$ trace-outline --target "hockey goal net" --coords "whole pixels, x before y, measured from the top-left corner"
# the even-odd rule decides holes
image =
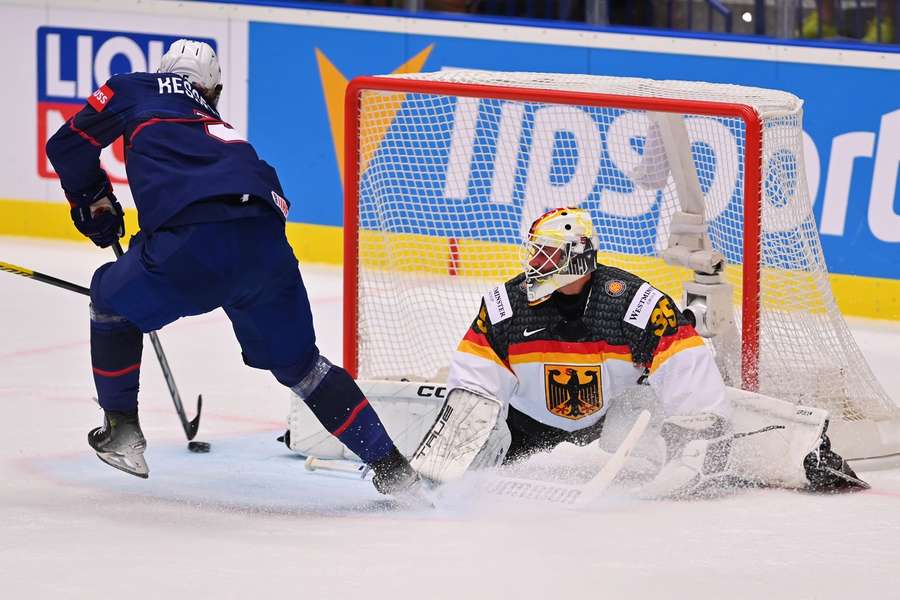
[[[358,78],[349,84],[346,105],[344,362],[354,376],[367,379],[440,379],[455,348],[476,313],[481,295],[491,286],[520,272],[519,251],[524,229],[547,208],[576,205],[591,211],[601,241],[600,261],[634,272],[680,302],[694,271],[662,259],[677,233],[693,229],[672,227],[680,212],[699,214],[707,246],[725,259],[724,280],[732,289],[728,319],[734,334],[709,338],[729,384],[832,411],[832,432],[842,437],[844,451],[855,458],[889,454],[898,443],[897,408],[880,387],[854,341],[833,298],[811,205],[803,162],[802,101],[787,92],[730,85],[576,75],[451,70],[434,73]]]

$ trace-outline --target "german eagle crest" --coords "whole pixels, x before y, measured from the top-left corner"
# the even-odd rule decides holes
[[[545,389],[547,408],[552,414],[574,420],[586,417],[599,411],[603,405],[600,366],[544,365]]]

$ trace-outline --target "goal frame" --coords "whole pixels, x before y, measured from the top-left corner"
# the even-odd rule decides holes
[[[371,76],[355,77],[348,85],[345,97],[344,147],[344,195],[343,344],[344,368],[355,378],[358,374],[358,354],[359,184],[359,126],[363,91],[368,90],[398,93],[413,93],[547,103],[575,106],[592,106],[741,119],[745,127],[745,167],[743,175],[744,212],[741,326],[741,388],[756,392],[759,386],[760,258],[762,183],[762,120],[756,110],[747,104],[637,96],[464,83],[456,83]]]

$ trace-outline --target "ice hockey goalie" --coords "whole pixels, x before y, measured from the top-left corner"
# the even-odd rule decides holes
[[[653,497],[686,497],[736,486],[777,486],[822,491],[839,491],[868,487],[830,446],[827,411],[793,404],[725,386],[712,352],[668,296],[635,275],[597,262],[598,240],[588,212],[577,208],[556,208],[535,219],[524,241],[523,273],[488,291],[454,354],[443,398],[420,401],[408,391],[417,384],[380,396],[375,409],[397,412],[381,416],[395,438],[402,437],[414,468],[433,481],[444,482],[460,477],[469,469],[491,467],[523,460],[567,441],[584,447],[602,437],[610,412],[630,390],[650,387],[654,401],[655,424],[648,447],[659,447],[654,475],[641,488],[642,495]],[[297,427],[297,412],[292,415],[292,440],[295,451],[321,454]],[[413,418],[412,403],[420,416]]]

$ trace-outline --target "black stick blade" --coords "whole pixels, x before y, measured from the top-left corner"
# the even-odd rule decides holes
[[[198,395],[197,404],[197,410],[195,418],[191,420],[188,424],[188,428],[186,432],[188,440],[193,440],[196,435],[198,431],[200,422],[202,407],[202,394]]]

